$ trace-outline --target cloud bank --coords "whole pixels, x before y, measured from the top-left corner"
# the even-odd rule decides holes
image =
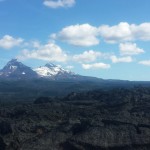
[[[48,61],[63,62],[65,62],[67,59],[67,54],[57,45],[54,43],[51,42],[47,43],[48,44],[38,46],[36,49],[32,50],[26,50],[28,49],[23,50],[20,56],[17,57],[20,59],[36,59]]]
[[[92,46],[97,45],[100,43],[100,39],[103,39],[105,42],[113,44],[113,43],[132,42],[137,40],[144,41],[150,41],[150,23],[148,22],[143,23],[138,25],[134,24],[130,24],[126,22],[120,22],[119,24],[112,26],[106,25],[102,25],[98,27],[93,26],[87,23],[88,24],[79,24],[68,26],[64,28],[60,31],[51,35],[52,38],[58,40],[77,46]]]

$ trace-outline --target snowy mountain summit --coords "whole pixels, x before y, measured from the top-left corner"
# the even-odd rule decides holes
[[[69,71],[64,69],[59,66],[56,65],[52,63],[47,63],[46,65],[38,68],[34,69],[35,73],[36,71],[37,73],[40,77],[55,78],[59,78],[61,77],[63,78],[75,75],[73,72]]]

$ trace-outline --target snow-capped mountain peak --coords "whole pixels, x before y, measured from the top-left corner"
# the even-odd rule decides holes
[[[55,65],[52,63],[47,63],[46,65],[35,69],[33,70],[36,71],[39,76],[44,77],[52,77],[61,76],[65,77],[67,75],[73,75],[75,74],[71,72],[62,68],[59,66]]]
[[[2,70],[5,72],[13,72],[19,68],[23,67],[23,64],[22,63],[17,61],[17,59],[13,59],[7,63]]]
[[[38,77],[37,73],[35,72],[29,67],[20,62],[16,59],[13,59],[7,63],[1,71],[0,69],[0,76],[4,78],[4,77],[15,78],[20,78],[18,79],[23,78],[33,78]]]
[[[47,63],[45,66],[49,68],[57,67],[58,66],[52,63]]]

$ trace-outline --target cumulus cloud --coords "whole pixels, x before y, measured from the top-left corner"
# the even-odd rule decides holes
[[[142,60],[144,61],[140,61],[139,64],[146,65],[146,66],[150,66],[150,60]]]
[[[125,22],[123,22],[119,23],[120,24],[114,26],[104,25],[100,26],[99,29],[100,36],[102,36],[105,40],[106,41],[111,43],[115,43],[116,42],[132,40],[133,39],[131,29],[130,31],[130,26],[129,24]]]
[[[144,53],[144,50],[136,46],[138,45],[135,43],[121,43],[119,46],[121,55],[135,55],[139,54]]]
[[[114,55],[109,58],[111,59],[113,63],[122,63],[120,62],[129,63],[133,61],[133,60],[131,56],[122,57],[118,57]]]
[[[94,51],[92,50],[88,50],[90,51],[86,51],[81,54],[75,55],[73,56],[73,60],[77,61],[78,62],[90,62],[94,61],[99,57],[103,55],[101,52]]]
[[[0,39],[0,47],[6,49],[10,49],[16,46],[19,46],[23,41],[23,39],[21,38],[15,38],[9,35],[5,35],[5,37],[4,35],[2,39]]]
[[[36,59],[48,61],[64,62],[67,60],[67,54],[64,52],[63,51],[59,46],[54,43],[48,42],[50,43],[48,43],[45,45],[38,46],[38,48],[34,50],[26,50],[26,49],[21,52],[23,53],[19,56],[17,57],[20,59]]]
[[[148,22],[144,23],[143,23],[139,25],[132,24],[131,26],[131,30],[134,36],[134,39],[146,41],[149,41],[150,39],[150,23]]]
[[[43,4],[48,7],[53,8],[66,7],[70,7],[74,6],[75,2],[75,0],[44,0]]]
[[[121,22],[117,25],[111,26],[107,25],[103,25],[98,28],[99,29],[99,33],[101,37],[103,37],[106,42],[112,43],[128,41],[140,40],[149,41],[150,39],[150,24],[149,22],[140,24],[141,25],[131,24],[130,24],[126,22]]]
[[[55,39],[59,39],[60,40],[76,46],[91,46],[99,44],[100,41],[99,40],[97,37],[98,35],[97,28],[88,24],[81,24],[83,25],[76,24],[78,25],[73,25],[63,28],[60,32],[56,34],[52,34],[51,37]]]
[[[95,63],[93,64],[82,64],[82,68],[87,70],[90,69],[109,69],[111,66],[109,64],[101,63]]]

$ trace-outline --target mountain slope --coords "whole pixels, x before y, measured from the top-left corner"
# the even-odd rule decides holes
[[[13,59],[7,63],[1,71],[0,69],[0,77],[4,78],[8,78],[21,79],[36,78],[38,77],[38,74],[29,67],[20,62],[17,61],[17,59]]]

